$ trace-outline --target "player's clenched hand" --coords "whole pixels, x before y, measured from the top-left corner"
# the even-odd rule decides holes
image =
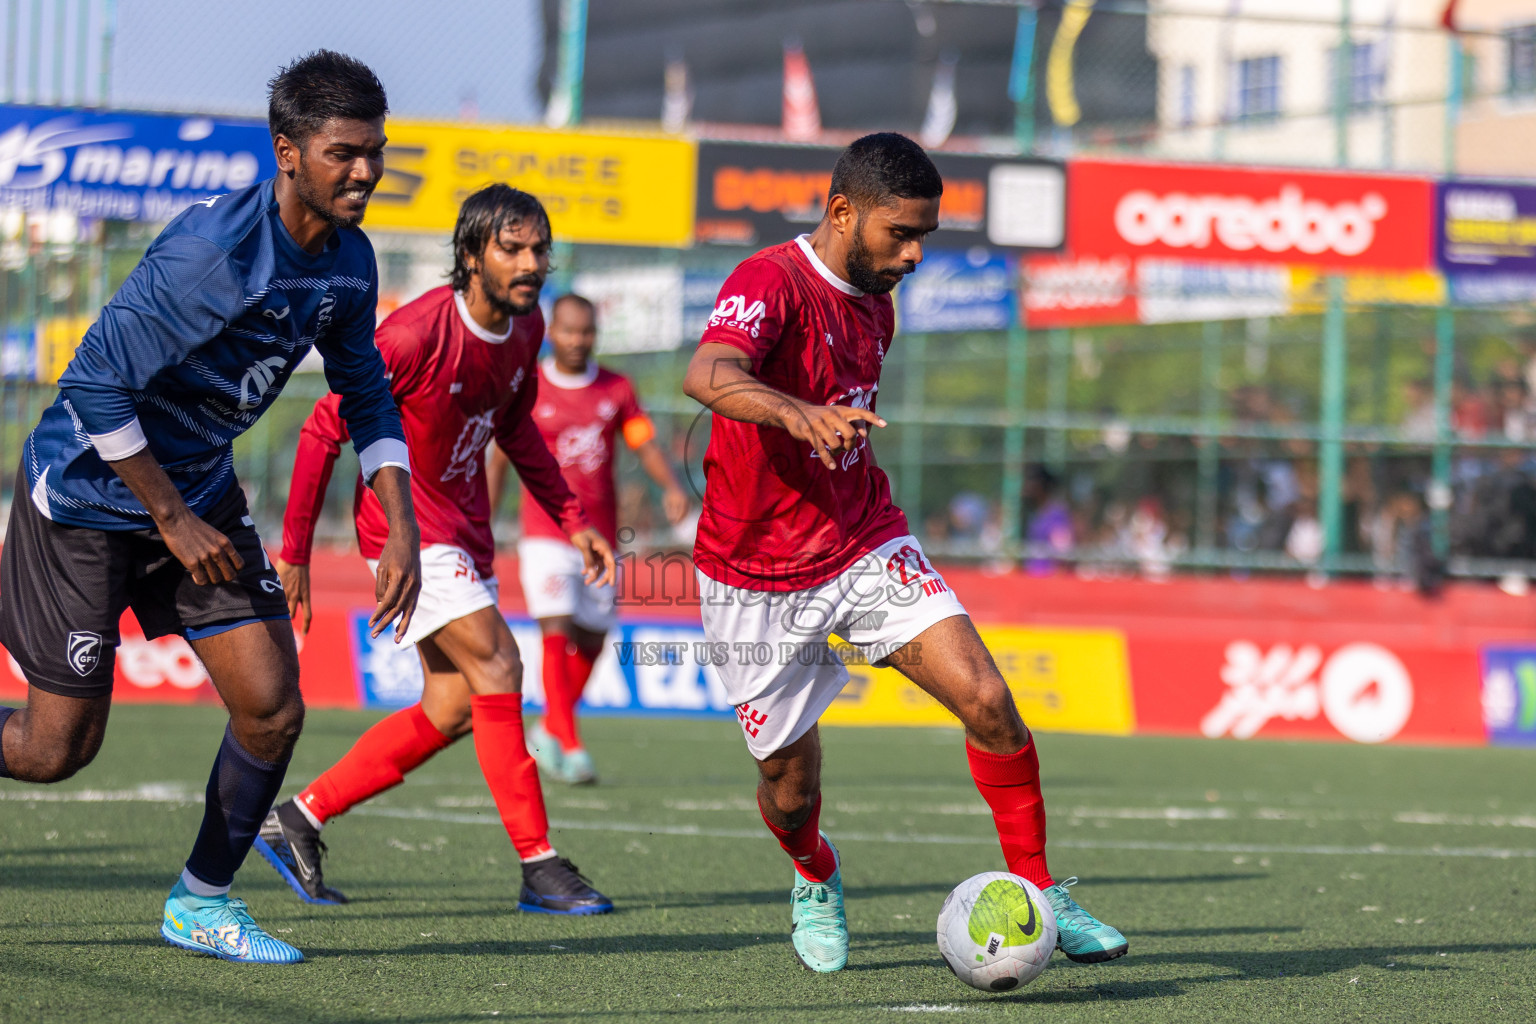
[[[836,453],[853,450],[868,434],[870,425],[884,427],[888,423],[871,411],[847,406],[797,403],[797,408],[785,418],[785,427],[796,439],[810,444],[814,452],[828,469],[836,468]]]
[[[398,536],[396,530],[391,530],[390,536],[380,554],[376,572],[376,608],[369,621],[371,637],[377,638],[391,623],[395,623],[394,642],[400,643],[407,631],[415,610],[422,583],[421,576],[419,542],[413,537]]]
[[[310,628],[312,617],[312,603],[310,599],[310,574],[308,565],[296,565],[288,563],[277,557],[273,562],[273,566],[283,586],[291,618],[300,621],[302,633],[307,634]],[[301,607],[303,613],[301,621],[299,615]]]
[[[184,514],[177,515],[158,525],[163,543],[187,570],[196,585],[234,581],[244,562],[227,536],[187,510]]]
[[[602,586],[614,583],[616,579],[616,565],[612,549],[604,537],[594,529],[588,528],[571,536],[571,542],[581,552],[585,566],[583,576],[585,583]]]

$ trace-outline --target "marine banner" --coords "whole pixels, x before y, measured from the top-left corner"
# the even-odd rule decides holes
[[[695,145],[678,138],[391,120],[387,124],[386,172],[368,208],[368,228],[451,233],[463,198],[489,183],[504,182],[535,194],[548,210],[556,240],[571,242],[647,246],[686,247],[693,239]]]
[[[266,121],[243,119],[0,105],[0,207],[19,208],[35,213],[66,211],[80,218],[148,222],[166,222],[192,203],[245,187],[277,172]]]

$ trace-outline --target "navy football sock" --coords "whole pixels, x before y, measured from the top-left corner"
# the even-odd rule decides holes
[[[255,757],[241,747],[228,726],[207,786],[204,818],[186,867],[192,875],[212,886],[228,886],[248,853],[260,826],[271,809],[284,779],[288,762],[274,764]]]
[[[0,737],[3,737],[4,727],[7,720],[18,708],[0,706]],[[3,749],[3,740],[0,740],[0,778],[12,778],[5,764]]]

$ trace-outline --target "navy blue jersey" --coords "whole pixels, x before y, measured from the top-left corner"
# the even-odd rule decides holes
[[[190,206],[166,227],[85,336],[60,381],[60,394],[26,441],[23,462],[35,507],[55,522],[104,530],[144,529],[153,520],[109,464],[147,447],[195,514],[209,510],[234,484],[232,442],[261,416],[313,345],[321,352],[330,389],[338,394],[366,478],[383,465],[408,466],[402,428],[373,339],[378,276],[371,244],[358,229],[338,229],[316,256],[302,251],[281,222],[270,180]]]

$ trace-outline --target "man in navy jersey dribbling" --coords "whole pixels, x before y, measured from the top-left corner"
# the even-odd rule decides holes
[[[303,719],[296,648],[282,584],[266,557],[233,471],[232,442],[267,409],[311,347],[319,348],[367,480],[385,510],[390,536],[379,557],[373,635],[394,624],[397,640],[408,628],[420,587],[419,532],[412,507],[405,439],[373,340],[378,275],[371,246],[358,227],[383,170],[385,93],[375,74],[356,60],[322,49],[288,66],[270,82],[269,122],[279,172],[275,178],[192,205],[167,226],[88,332],[60,381],[60,393],[25,443],[0,569],[0,638],[30,683],[26,708],[0,708],[0,777],[38,783],[61,781],[90,763],[100,746],[110,706],[119,617],[131,606],[147,637],[183,634],[203,664],[231,716],[207,786],[204,818],[186,865],[165,904],[160,934],[171,944],[237,962],[295,963],[301,951],[265,933],[228,890],[281,786]]]

